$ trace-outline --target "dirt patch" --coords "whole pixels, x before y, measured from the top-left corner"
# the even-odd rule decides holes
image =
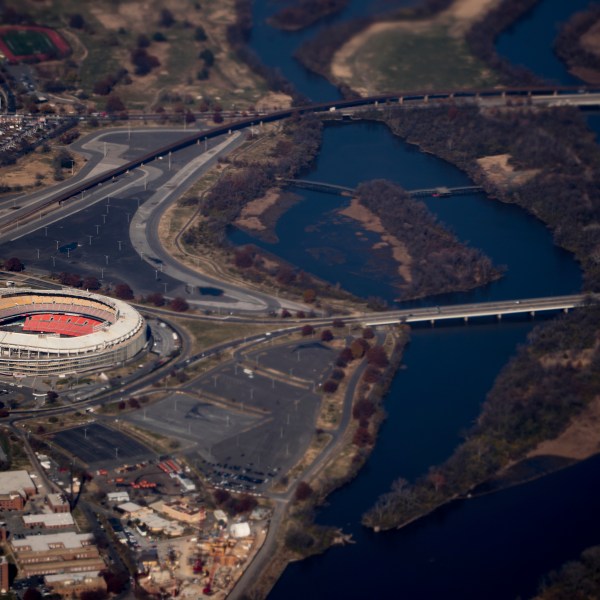
[[[253,200],[244,206],[239,217],[234,222],[235,225],[242,228],[258,231],[264,231],[266,227],[259,218],[268,209],[279,201],[281,194],[281,190],[275,188],[268,191],[263,197]]]
[[[55,183],[52,162],[59,150],[52,150],[47,153],[43,153],[38,149],[33,153],[19,159],[16,164],[0,168],[0,181],[14,190],[21,188],[24,192],[43,185],[51,185]],[[73,168],[73,174],[76,174],[81,167],[85,164],[85,160],[80,156],[71,151],[70,153],[75,161]],[[70,169],[62,169],[63,175],[66,180],[72,176]]]
[[[248,203],[242,210],[240,215],[233,224],[237,227],[247,231],[251,234],[265,241],[275,244],[278,240],[275,230],[278,221],[281,216],[295,204],[300,201],[300,196],[292,193],[283,191],[278,188],[272,188],[262,197]]]
[[[517,170],[509,162],[512,155],[508,154],[497,155],[479,158],[477,162],[484,172],[487,179],[494,184],[503,188],[509,188],[521,186],[539,173],[539,169]]]
[[[257,101],[255,106],[257,110],[264,110],[273,111],[282,110],[291,107],[292,101],[291,96],[281,93],[269,92]]]
[[[579,416],[575,418],[565,431],[559,436],[553,440],[543,442],[527,455],[527,458],[549,455],[582,460],[600,452],[600,397],[597,397]]]
[[[491,10],[500,4],[500,0],[456,0],[453,4],[440,15],[456,19],[469,26],[474,22],[480,20]]]
[[[373,245],[372,248],[390,246],[394,260],[399,263],[398,272],[407,284],[412,281],[411,267],[412,259],[405,245],[397,238],[387,232],[380,218],[365,207],[356,199],[352,199],[350,205],[338,213],[360,222],[365,229],[380,235],[381,241]]]

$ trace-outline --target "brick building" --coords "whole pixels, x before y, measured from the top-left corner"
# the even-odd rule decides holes
[[[26,470],[12,471],[0,472],[0,510],[22,510],[30,497],[36,494],[36,487],[31,478]]]
[[[50,575],[60,573],[79,573],[102,570],[105,566],[97,548],[93,543],[93,535],[65,532],[42,535],[30,535],[22,539],[12,540],[11,544],[19,569],[20,576],[25,577],[36,575]]]
[[[104,578],[99,575],[98,571],[91,571],[79,573],[64,573],[44,576],[44,584],[56,593],[66,598],[79,596],[82,592],[98,590],[106,591],[107,587]]]

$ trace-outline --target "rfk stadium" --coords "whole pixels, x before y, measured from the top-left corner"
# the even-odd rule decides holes
[[[147,340],[147,329],[144,319],[133,307],[122,301],[87,292],[72,289],[56,291],[18,288],[0,290],[0,373],[15,376],[50,375],[66,375],[111,368],[128,361],[143,349]]]

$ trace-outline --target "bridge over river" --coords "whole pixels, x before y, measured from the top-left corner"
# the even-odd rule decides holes
[[[500,319],[506,315],[518,315],[527,314],[534,316],[539,312],[560,311],[567,312],[571,309],[599,299],[596,295],[584,294],[514,300],[486,302],[469,304],[437,306],[391,311],[389,313],[365,318],[364,325],[369,326],[384,325],[388,324],[429,322],[433,324],[437,321],[443,320],[456,319],[467,321],[474,318],[487,317],[491,316]]]
[[[278,180],[285,185],[339,195],[355,195],[357,189],[349,187],[323,182],[310,180],[282,178]],[[480,186],[471,185],[473,186],[447,187],[443,186],[432,188],[427,188],[411,190],[406,190],[408,194],[414,197],[418,197],[439,196],[444,197],[456,195],[472,194],[482,192],[483,188]]]

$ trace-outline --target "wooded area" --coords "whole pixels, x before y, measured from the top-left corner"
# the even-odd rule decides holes
[[[595,82],[600,78],[600,56],[586,49],[582,43],[582,37],[595,25],[600,21],[600,6],[593,4],[587,10],[575,14],[567,23],[563,25],[554,43],[554,51],[568,66],[570,70],[577,69],[580,77],[587,80],[585,71],[595,71]]]
[[[493,266],[491,260],[480,251],[461,243],[429,210],[423,202],[412,199],[409,194],[398,185],[382,180],[376,180],[359,185],[357,195],[360,203],[380,218],[387,232],[398,239],[406,247],[411,258],[410,268],[411,280],[404,283],[401,287],[400,298],[412,298],[448,292],[462,291],[483,285],[501,276],[501,271]]]
[[[283,7],[268,20],[269,24],[280,29],[293,31],[302,29],[314,24],[325,17],[333,15],[344,9],[350,0],[299,0],[298,5],[287,6]]]

